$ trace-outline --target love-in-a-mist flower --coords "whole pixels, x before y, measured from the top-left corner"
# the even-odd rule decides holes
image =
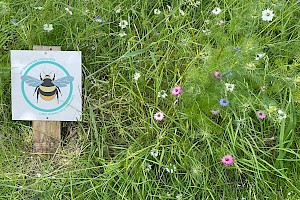
[[[155,120],[160,121],[164,119],[164,114],[162,112],[158,112],[154,114],[154,119],[157,119]]]
[[[161,98],[166,98],[167,96],[167,94],[165,90],[162,90],[158,92],[158,97]]]
[[[226,98],[221,98],[219,102],[221,106],[225,106],[224,107],[229,105],[229,100]]]
[[[127,25],[128,27],[128,21],[124,20],[121,20],[119,23],[119,27],[123,28],[122,29],[126,28]]]
[[[183,10],[179,9],[179,13],[183,16],[185,15],[185,12]]]
[[[219,79],[220,77],[220,72],[216,71],[215,71],[213,75],[214,75],[214,78]]]
[[[221,110],[211,110],[212,115],[218,115],[220,111]]]
[[[234,157],[229,154],[228,154],[224,156],[221,161],[223,165],[226,165],[224,166],[229,165],[230,165],[234,163]]]
[[[266,87],[265,86],[261,86],[260,88],[263,93],[266,89]]]
[[[257,113],[256,114],[258,118],[263,119],[267,116],[266,115],[264,111],[260,110],[259,110],[255,112]]]
[[[156,157],[160,154],[159,153],[157,149],[152,149],[150,153],[151,156]]]
[[[259,54],[256,54],[255,60],[259,60],[264,57],[265,54],[263,53]]]
[[[212,12],[213,14],[217,15],[221,13],[223,11],[219,8],[217,7],[213,9]]]
[[[175,96],[179,96],[177,95],[181,94],[182,90],[182,87],[180,86],[176,86],[172,89],[172,94]]]
[[[142,75],[138,72],[136,72],[133,77],[133,78],[136,82],[141,76]]]
[[[115,13],[119,14],[121,12],[121,8],[122,7],[118,6],[114,8]]]
[[[93,19],[94,21],[99,23],[102,24],[104,22],[102,18],[99,16],[98,16]]]
[[[274,14],[272,10],[268,9],[266,9],[262,11],[262,20],[265,21],[272,21],[273,18],[275,14]]]
[[[44,24],[44,30],[49,32],[53,30],[54,29],[52,24]]]
[[[285,114],[282,110],[278,110],[278,119],[281,120],[286,118],[287,117],[286,112]]]
[[[158,9],[154,9],[154,14],[156,15],[158,15],[162,12]]]
[[[235,84],[233,84],[225,83],[226,89],[226,91],[228,91],[232,92],[234,90]]]

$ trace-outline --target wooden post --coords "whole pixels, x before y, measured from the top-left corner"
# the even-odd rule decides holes
[[[34,121],[32,122],[33,132],[33,152],[36,154],[53,154],[57,151],[60,146],[61,140],[61,122],[49,121]],[[62,50],[60,46],[33,46],[33,50],[48,51],[58,51]]]

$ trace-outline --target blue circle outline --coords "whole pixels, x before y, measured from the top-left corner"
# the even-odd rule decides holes
[[[36,106],[30,102],[26,95],[24,88],[24,81],[22,80],[21,84],[22,94],[25,99],[29,105],[35,109],[40,111],[43,112],[54,112],[64,107],[70,100],[72,96],[73,86],[72,81],[70,84],[70,89],[68,97],[64,103],[56,108],[52,109],[43,109]],[[57,63],[52,61],[47,61],[48,60],[44,61],[39,61],[33,64],[27,69],[23,75],[27,75],[30,70],[31,70],[38,65],[43,64],[51,64],[55,65],[65,72],[66,75],[69,76],[71,76],[70,75],[66,69],[61,65]]]

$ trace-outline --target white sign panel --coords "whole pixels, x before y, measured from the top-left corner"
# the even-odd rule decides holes
[[[65,121],[76,121],[81,119],[82,108],[81,91],[81,51],[41,51],[19,50],[11,50],[11,66],[12,94],[12,120],[30,120]]]

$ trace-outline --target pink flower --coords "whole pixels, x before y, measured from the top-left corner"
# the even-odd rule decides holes
[[[220,79],[220,72],[216,71],[214,73],[214,78],[219,79]]]
[[[158,121],[160,121],[164,119],[164,114],[161,112],[156,112],[158,113],[154,114],[154,118]]]
[[[234,160],[234,157],[229,154],[228,154],[224,156],[221,161],[222,161],[222,162],[224,166],[233,164]]]
[[[259,110],[255,112],[257,113],[256,114],[258,118],[263,119],[267,116],[266,115],[263,111]]]
[[[182,87],[180,86],[176,86],[172,89],[172,93],[174,96],[178,96],[182,91]]]
[[[221,110],[211,110],[212,115],[218,115],[220,111]]]

